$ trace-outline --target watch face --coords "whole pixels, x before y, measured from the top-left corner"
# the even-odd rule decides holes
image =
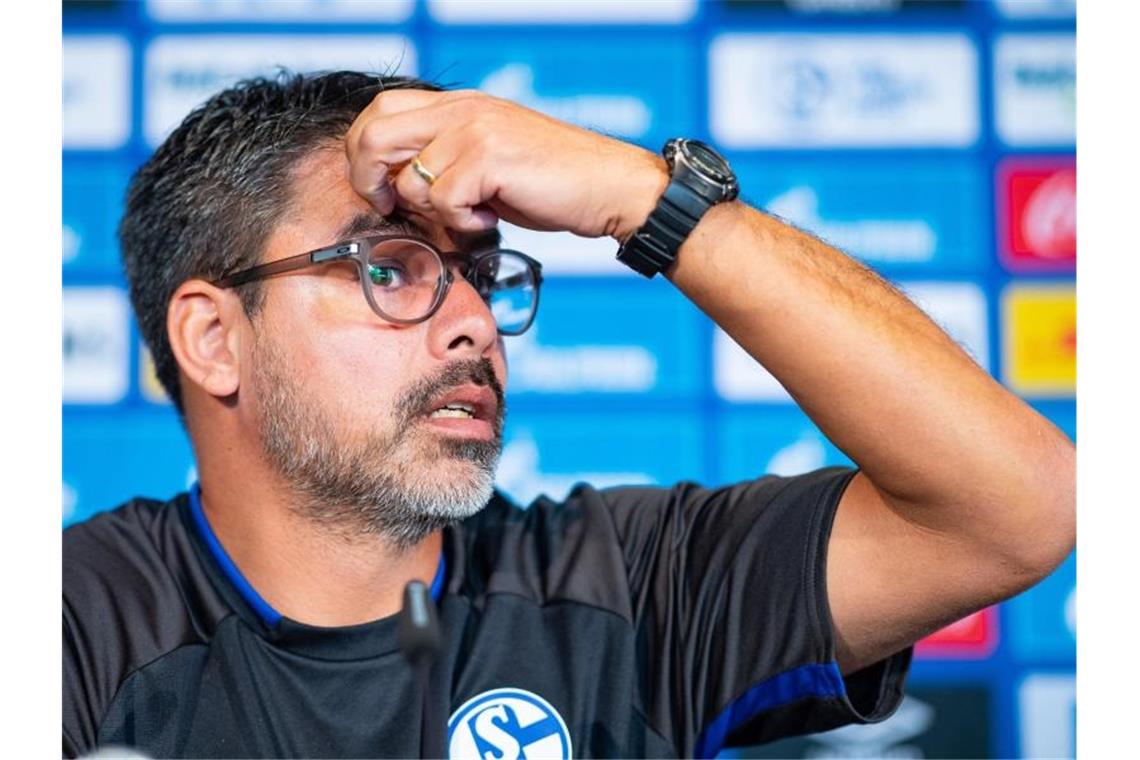
[[[687,140],[683,143],[682,150],[685,157],[694,168],[700,172],[711,176],[723,182],[732,177],[727,163],[714,149],[699,141],[693,140]]]

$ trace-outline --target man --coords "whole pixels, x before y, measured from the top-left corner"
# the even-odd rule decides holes
[[[201,485],[165,504],[139,499],[64,532],[64,752],[75,755],[105,744],[128,745],[157,756],[417,756],[437,740],[452,757],[713,755],[721,748],[888,717],[899,703],[914,641],[954,620],[1030,587],[1060,563],[1074,546],[1074,448],[1060,432],[996,383],[904,297],[863,266],[825,244],[739,201],[728,165],[700,143],[671,143],[667,159],[474,91],[442,92],[420,81],[342,73],[248,81],[219,94],[190,115],[134,177],[120,234],[133,303],[160,377],[183,417],[198,463]],[[622,259],[644,274],[666,276],[777,378],[826,434],[859,465],[723,487],[576,489],[562,505],[543,498],[521,511],[492,490],[507,378],[502,336],[524,332],[534,315],[542,276],[536,260],[496,249],[498,219],[532,228],[614,238]],[[395,638],[402,591],[413,579],[431,585],[444,637],[423,701]]]

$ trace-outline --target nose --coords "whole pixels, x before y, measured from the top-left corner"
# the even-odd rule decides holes
[[[453,273],[453,280],[443,303],[428,322],[428,341],[431,352],[439,359],[450,359],[491,357],[498,343],[498,333],[497,326],[489,307],[470,283],[457,273]]]

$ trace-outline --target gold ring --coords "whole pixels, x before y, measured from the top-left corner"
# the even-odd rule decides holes
[[[411,166],[418,176],[420,176],[429,186],[434,184],[438,177],[423,165],[418,156],[417,156],[411,161]]]

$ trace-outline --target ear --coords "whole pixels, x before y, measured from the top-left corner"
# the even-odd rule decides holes
[[[231,291],[221,289],[203,280],[193,279],[183,283],[173,294],[167,313],[167,331],[173,353],[186,379],[203,389],[206,393],[219,398],[230,396],[237,392],[239,385],[241,327],[246,318],[238,296]]]

